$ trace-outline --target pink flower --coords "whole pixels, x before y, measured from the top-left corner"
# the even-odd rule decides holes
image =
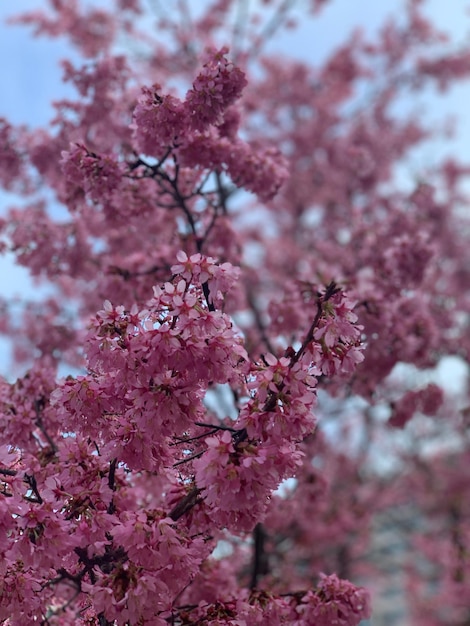
[[[68,182],[76,185],[84,190],[93,201],[103,201],[119,189],[122,182],[123,167],[109,155],[104,156],[92,153],[83,145],[77,144],[75,146],[71,146],[69,151],[63,151],[61,163],[63,172]]]
[[[149,156],[161,156],[166,149],[179,143],[188,131],[188,124],[185,106],[180,100],[170,95],[159,95],[160,85],[156,84],[152,88],[142,87],[142,94],[134,110],[132,127],[137,148],[139,152]]]
[[[328,576],[322,574],[317,593],[310,591],[302,598],[302,603],[297,607],[297,611],[302,617],[304,626],[357,626],[362,620],[370,617],[370,602],[368,594],[365,589],[355,586],[348,581],[340,580],[335,574]]]
[[[223,112],[238,99],[247,83],[244,73],[224,56],[228,53],[228,48],[223,48],[218,51],[211,49],[207,51],[207,60],[198,76],[193,83],[193,88],[187,92],[185,103],[188,109],[190,122],[192,129],[200,131],[210,125],[223,123]]]

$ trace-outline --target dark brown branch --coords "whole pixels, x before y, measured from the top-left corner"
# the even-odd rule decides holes
[[[213,429],[209,431],[201,434],[200,435],[188,438],[183,438],[175,436],[172,438],[175,439],[175,442],[169,445],[173,446],[191,443],[198,440],[212,435],[215,434],[216,430],[217,429]]]
[[[25,474],[24,480],[34,494],[34,498],[28,498],[29,501],[41,504],[43,503],[43,499],[39,493],[36,480],[34,475]]]
[[[199,458],[204,454],[205,450],[201,451],[193,454],[173,464],[174,468],[190,461]]]
[[[15,470],[13,470],[5,468],[0,468],[0,474],[2,474],[6,476],[12,476],[10,477],[16,476],[18,472]]]
[[[317,328],[324,311],[324,304],[334,295],[341,290],[333,280],[327,286],[324,294],[318,296],[317,305],[317,312],[310,328],[300,348],[291,359],[291,367],[298,361],[314,338],[314,333]]]
[[[35,424],[39,429],[49,445],[54,455],[57,453],[58,449],[55,443],[47,432],[45,427],[43,423],[41,414],[45,406],[45,401],[44,397],[39,399],[35,399],[33,404],[36,416]]]
[[[169,514],[169,516],[173,521],[177,521],[179,519],[188,511],[196,505],[200,501],[200,497],[201,490],[197,487],[193,487],[189,493],[178,502]]]
[[[268,573],[268,559],[265,548],[266,533],[262,524],[258,522],[253,531],[253,538],[254,542],[253,553],[253,562],[251,579],[250,584],[250,589],[254,589],[257,588],[260,577]]]
[[[113,492],[116,491],[115,476],[116,469],[117,463],[117,458],[114,458],[110,463],[110,467],[108,477],[108,486]],[[114,514],[115,510],[116,510],[114,502],[114,495],[113,495],[108,505],[107,510],[108,515]]]
[[[195,426],[203,427],[215,430],[226,430],[234,433],[239,431],[235,428],[223,425],[223,424],[218,425],[214,424],[209,424],[202,422],[195,422]]]
[[[116,490],[115,479],[115,475],[117,462],[117,458],[114,458],[110,463],[110,467],[108,477],[108,485],[111,490],[114,491]]]
[[[210,294],[208,284],[207,282],[206,282],[202,284],[202,287],[205,299],[206,300],[209,311],[215,311],[215,307],[210,298]]]
[[[102,612],[98,615],[99,625],[100,626],[113,626],[114,622],[115,621],[108,621]]]

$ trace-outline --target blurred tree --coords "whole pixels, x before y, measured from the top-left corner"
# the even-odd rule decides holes
[[[470,73],[470,49],[455,50],[424,16],[420,0],[409,1],[397,20],[388,22],[373,42],[356,32],[319,67],[263,53],[268,40],[290,22],[290,0],[268,0],[252,8],[242,0],[217,0],[191,18],[190,3],[178,2],[170,11],[159,8],[156,31],[141,30],[143,10],[138,0],[117,0],[106,11],[71,1],[51,0],[49,11],[25,14],[18,20],[34,26],[36,34],[67,36],[85,61],[80,68],[64,61],[64,79],[76,88],[77,98],[55,102],[56,115],[48,128],[33,131],[0,121],[0,180],[4,188],[25,197],[23,207],[10,209],[2,222],[2,246],[36,277],[54,284],[54,294],[42,303],[24,303],[21,315],[4,300],[1,330],[13,339],[15,362],[30,369],[14,382],[1,381],[0,448],[0,621],[9,626],[29,624],[239,624],[356,625],[370,614],[368,593],[357,584],[380,579],[381,568],[369,557],[373,522],[404,506],[417,522],[409,527],[405,563],[413,625],[470,625],[468,397],[447,396],[439,386],[418,376],[453,354],[468,364],[469,262],[467,198],[462,185],[470,169],[453,159],[440,164],[407,189],[397,180],[397,168],[414,148],[434,135],[419,119],[394,114],[396,101],[434,83],[444,90]],[[392,448],[396,467],[386,473],[380,457]],[[397,378],[397,365],[411,366],[416,374]],[[314,14],[327,2],[315,0],[304,7]],[[58,365],[76,373],[57,381]],[[426,443],[439,441],[438,454],[426,453]],[[122,41],[137,43],[123,55]]]

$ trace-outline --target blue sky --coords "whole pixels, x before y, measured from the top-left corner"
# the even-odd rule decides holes
[[[44,124],[50,119],[52,110],[50,104],[51,100],[63,94],[65,87],[61,82],[61,70],[58,64],[58,60],[67,56],[68,48],[64,41],[49,40],[42,37],[33,39],[31,35],[31,28],[17,25],[5,25],[6,18],[19,12],[33,10],[45,5],[44,0],[15,0],[15,2],[1,2],[0,7],[0,74],[2,87],[0,99],[0,116],[7,117],[13,124],[25,123],[37,126]]]

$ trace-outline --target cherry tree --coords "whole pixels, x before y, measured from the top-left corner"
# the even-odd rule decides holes
[[[425,17],[421,0],[413,0],[371,40],[356,32],[319,67],[268,53],[266,46],[281,28],[291,25],[291,1],[269,0],[252,9],[242,0],[214,0],[192,17],[184,1],[170,11],[156,7],[153,31],[138,0],[113,0],[105,11],[76,1],[50,0],[48,9],[21,15],[19,22],[33,27],[36,35],[68,38],[79,62],[63,61],[64,80],[73,86],[77,97],[54,102],[55,116],[47,128],[27,129],[0,119],[0,182],[19,199],[1,218],[2,246],[36,279],[54,287],[44,302],[2,303],[2,332],[12,338],[17,380],[0,379],[0,623],[11,626],[33,623],[71,625],[245,625],[354,626],[370,616],[370,599],[364,585],[382,575],[369,550],[376,517],[407,506],[415,525],[407,533],[407,590],[413,624],[459,625],[470,624],[470,562],[467,397],[450,397],[437,383],[419,378],[451,354],[468,363],[469,264],[466,165],[449,158],[404,184],[397,171],[415,148],[438,132],[415,115],[396,114],[396,103],[431,86],[444,90],[470,74],[470,49],[456,49]],[[314,0],[303,7],[309,20],[328,0]],[[425,443],[454,441],[454,445],[429,454]],[[384,473],[379,456],[392,453],[395,469]],[[400,378],[395,372],[406,363],[415,375]]]

